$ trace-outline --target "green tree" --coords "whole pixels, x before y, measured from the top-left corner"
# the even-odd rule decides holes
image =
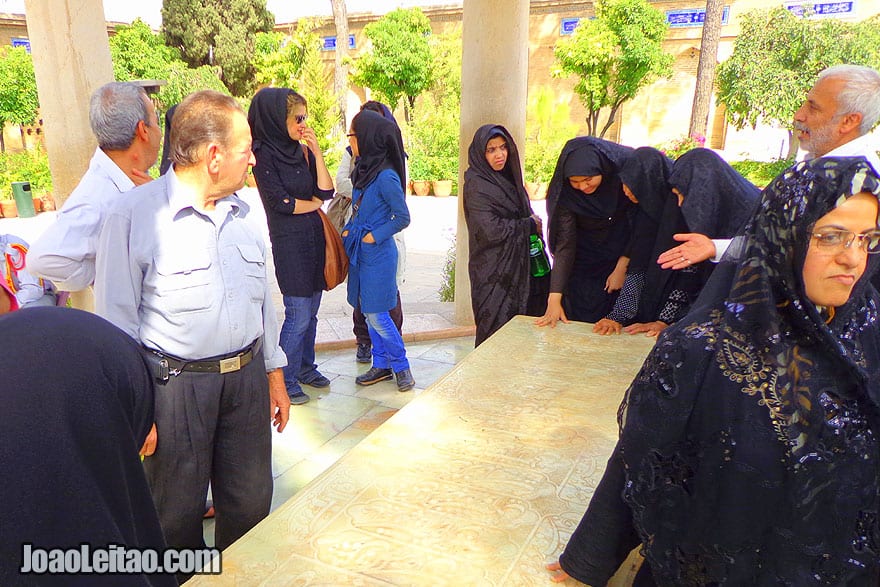
[[[321,149],[324,154],[328,169],[335,170],[341,158],[339,127],[340,116],[337,98],[328,82],[332,83],[332,76],[328,75],[321,53],[321,40],[314,32],[318,25],[317,20],[301,19],[289,42],[302,57],[301,67],[298,76],[291,87],[303,95],[308,103],[308,123],[315,131]]]
[[[663,51],[662,44],[668,29],[664,14],[644,0],[597,0],[595,4],[596,18],[591,20],[583,19],[570,37],[559,41],[554,50],[557,66],[552,72],[556,77],[577,76],[575,90],[588,111],[586,119],[589,134],[602,137],[613,123],[620,106],[637,95],[640,90],[660,77],[669,77],[672,72],[673,57]],[[600,111],[608,107],[608,118],[598,134]]]
[[[114,76],[117,81],[126,81],[138,79],[166,79],[171,62],[181,59],[179,51],[165,45],[162,35],[155,34],[148,25],[139,18],[129,25],[121,25],[116,27],[116,34],[110,37],[109,41],[111,56],[113,62]]]
[[[36,120],[39,103],[32,59],[29,53],[22,47],[6,47],[0,49],[0,150],[5,151],[2,129],[8,123],[20,125],[33,124]],[[26,146],[24,129],[20,128],[22,140],[22,146]]]
[[[274,16],[266,8],[266,0],[163,0],[162,17],[163,21],[162,30],[167,44],[180,50],[183,60],[192,67],[207,65],[216,65],[220,67],[222,80],[232,94],[238,96],[250,95],[255,85],[254,49],[256,32],[270,32],[274,25]]]
[[[876,68],[880,65],[880,18],[876,17],[857,23],[831,19],[814,20],[796,15],[783,8],[747,12],[740,18],[741,32],[736,39],[732,56],[718,67],[718,103],[725,107],[728,120],[738,129],[750,126],[754,128],[759,121],[787,129],[789,133],[789,159],[798,150],[792,131],[792,118],[821,70],[827,67],[844,63],[867,65]]]
[[[255,36],[255,53],[254,57],[255,79],[258,86],[292,87],[301,70],[304,58],[304,47],[292,41],[291,37],[280,32],[274,31],[268,33],[260,32]]]
[[[191,92],[206,89],[213,89],[225,93],[229,92],[219,78],[217,68],[206,66],[191,68],[181,60],[178,50],[165,46],[162,36],[155,33],[141,20],[137,19],[130,25],[121,25],[116,28],[116,34],[109,39],[115,79],[121,81],[144,79],[166,80],[166,85],[161,88],[156,98],[163,109],[178,103]]]
[[[364,32],[370,44],[354,63],[353,81],[376,92],[379,99],[394,109],[405,96],[405,119],[410,122],[416,98],[431,86],[432,56],[428,40],[431,33],[430,22],[419,7],[408,9],[397,9],[365,27]]]

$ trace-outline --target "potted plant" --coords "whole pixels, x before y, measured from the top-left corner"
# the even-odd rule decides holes
[[[6,218],[18,217],[17,206],[13,196],[11,186],[8,181],[2,180],[2,185],[0,185],[0,215]]]
[[[457,158],[453,161],[449,156],[437,155],[428,158],[429,168],[428,176],[432,182],[433,192],[436,197],[447,197],[451,195],[454,181],[452,178],[457,176]]]
[[[421,152],[413,152],[408,160],[409,168],[409,173],[412,178],[412,189],[414,194],[418,196],[427,196],[430,190],[430,182],[428,179],[428,166],[427,159]]]

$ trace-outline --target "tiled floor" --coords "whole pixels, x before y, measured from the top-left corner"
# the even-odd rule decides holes
[[[332,351],[318,351],[316,360],[320,371],[331,380],[330,388],[320,390],[307,386],[303,388],[312,398],[308,404],[292,407],[290,422],[283,433],[273,433],[273,474],[275,482],[272,506],[273,511],[337,461],[343,455],[431,384],[446,373],[473,349],[473,336],[406,344],[416,387],[412,392],[398,393],[394,381],[386,381],[367,387],[356,386],[354,377],[368,369],[369,365],[357,363],[354,359],[355,348]],[[207,544],[213,544],[213,521],[208,519],[205,523],[205,536]]]

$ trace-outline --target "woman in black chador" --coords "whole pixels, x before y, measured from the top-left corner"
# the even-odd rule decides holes
[[[632,219],[636,207],[624,195],[618,174],[622,164],[632,151],[629,147],[591,137],[580,137],[568,141],[561,151],[548,191],[547,203],[549,247],[555,258],[546,314],[535,322],[539,325],[555,326],[558,320],[572,320],[596,323],[593,331],[601,333],[619,332],[628,309],[616,304],[628,267],[628,247],[632,234]]]
[[[796,165],[772,182],[744,231],[742,252],[727,251],[689,315],[664,331],[627,392],[619,412],[620,439],[586,513],[554,569],[592,585],[604,585],[632,548],[640,545],[646,560],[634,584],[691,585],[877,585],[880,536],[878,532],[880,360],[877,293],[868,281],[877,264],[880,239],[877,222],[880,181],[863,158],[823,158]]]
[[[463,199],[464,212],[469,234],[469,273],[471,285],[471,297],[476,326],[475,345],[479,345],[517,314],[537,316],[543,315],[546,302],[548,277],[531,277],[529,258],[529,241],[532,234],[541,235],[541,219],[533,213],[523,184],[521,166],[517,148],[510,134],[503,126],[491,124],[479,127],[468,150],[469,167],[464,176]]]

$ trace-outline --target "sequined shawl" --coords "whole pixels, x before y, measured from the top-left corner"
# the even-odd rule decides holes
[[[873,256],[847,303],[830,318],[807,299],[801,274],[813,224],[852,192],[880,193],[880,183],[863,159],[824,159],[799,164],[779,176],[763,193],[759,209],[745,227],[743,254],[720,264],[688,316],[664,331],[626,395],[619,414],[621,433],[619,447],[626,475],[623,493],[656,581],[663,585],[845,585],[878,584],[878,499],[880,371],[877,294],[868,281],[876,260]]]

